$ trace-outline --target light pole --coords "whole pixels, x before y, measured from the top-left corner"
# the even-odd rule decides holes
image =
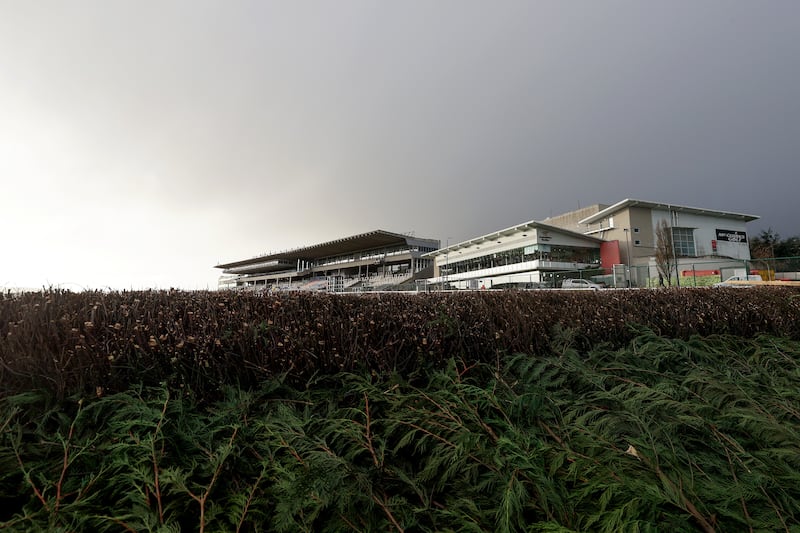
[[[626,260],[627,268],[627,284],[629,288],[631,285],[631,274],[630,276],[631,268],[631,260],[632,262],[630,243],[630,233],[629,228],[623,228],[626,236],[626,240],[627,256]]]
[[[445,256],[445,268],[443,269],[442,284],[442,290],[447,290],[447,276],[449,272],[449,243],[450,237],[447,237],[446,241]]]
[[[680,289],[680,273],[674,240],[675,240],[675,235],[674,228],[678,222],[678,216],[677,211],[672,210],[671,206],[668,206],[670,214],[670,240],[673,258],[673,261],[675,265],[676,281],[676,286]]]

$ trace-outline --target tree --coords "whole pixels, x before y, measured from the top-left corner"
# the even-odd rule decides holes
[[[752,259],[763,259],[776,257],[776,245],[779,245],[780,239],[780,235],[770,227],[766,230],[762,230],[759,235],[751,239],[750,244],[750,251]]]
[[[671,276],[675,260],[671,227],[668,225],[666,220],[662,219],[656,226],[655,231],[656,242],[655,255],[655,261],[660,279],[665,279],[669,286],[671,286]]]
[[[800,257],[800,235],[788,238],[784,240],[780,243],[780,249],[781,253],[780,257]]]
[[[762,230],[759,235],[751,239],[750,244],[751,257],[754,259],[777,258],[796,257],[800,256],[800,236],[796,236],[785,239],[781,239],[779,234],[770,227],[766,230]]]

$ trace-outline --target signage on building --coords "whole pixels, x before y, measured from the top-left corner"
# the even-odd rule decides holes
[[[747,239],[746,232],[742,231],[727,230],[721,229],[716,229],[716,236],[718,241],[723,241],[737,243],[746,243]]]

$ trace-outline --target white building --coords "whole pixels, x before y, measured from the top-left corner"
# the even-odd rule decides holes
[[[659,224],[665,223],[672,236],[673,252],[677,262],[676,271],[682,272],[687,269],[719,272],[721,269],[739,267],[751,259],[746,224],[759,218],[755,215],[631,199],[627,199],[610,206],[600,206],[596,212],[581,219],[577,222],[584,227],[583,233],[619,243],[619,263],[633,267],[649,266],[646,276],[653,277],[655,270],[656,232]]]
[[[625,199],[578,221],[584,228],[583,233],[593,235],[607,241],[618,240],[624,245],[621,249],[621,257],[626,264],[646,264],[654,252],[656,244],[656,227],[663,219],[671,229],[677,256],[686,258],[707,257],[729,258],[740,260],[750,260],[750,254],[746,228],[746,223],[760,218],[753,215],[629,199]]]
[[[434,260],[434,275],[428,283],[444,285],[454,288],[480,288],[553,286],[558,283],[553,274],[558,273],[563,277],[587,277],[597,273],[601,265],[601,240],[593,236],[589,236],[534,221],[528,222],[445,247],[423,256]]]
[[[654,258],[657,242],[656,229],[663,220],[673,236],[676,277],[689,269],[693,272],[704,268],[718,276],[723,269],[742,267],[750,258],[746,223],[760,218],[754,215],[630,199],[612,205],[597,204],[537,222],[532,221],[449,246],[426,255],[434,260],[434,276],[428,282],[459,288],[526,286],[557,286],[560,279],[575,277],[601,279],[616,286],[625,285],[646,286],[659,277]]]

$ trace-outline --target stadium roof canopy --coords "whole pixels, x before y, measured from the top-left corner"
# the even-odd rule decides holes
[[[417,238],[381,230],[375,230],[364,233],[313,245],[264,255],[244,260],[219,265],[215,267],[225,269],[275,261],[294,261],[298,259],[313,260],[349,254],[360,251],[385,248],[407,244],[409,239],[430,241],[438,246],[438,241]]]
[[[760,217],[753,215],[707,209],[655,202],[646,201],[631,199],[625,199],[598,212],[590,216],[579,221],[578,224],[591,224],[596,223],[617,212],[628,208],[639,207],[653,209],[660,209],[694,214],[711,216],[741,220],[747,222],[759,219]]]
[[[446,255],[451,252],[468,248],[472,246],[488,242],[496,241],[500,238],[507,237],[523,231],[534,230],[545,230],[573,236],[588,241],[598,243],[602,242],[602,239],[569,230],[559,227],[549,225],[534,220],[497,231],[461,242],[424,254],[424,257],[434,257]]]

